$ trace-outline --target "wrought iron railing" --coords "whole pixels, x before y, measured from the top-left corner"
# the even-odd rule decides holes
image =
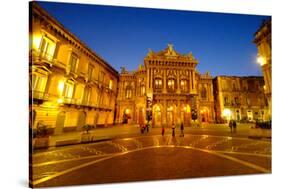
[[[31,49],[31,53],[30,55],[32,56],[32,60],[34,61],[39,60],[44,60],[50,62],[54,61],[53,60],[53,54],[46,53],[41,51],[37,51],[33,49],[32,51]]]

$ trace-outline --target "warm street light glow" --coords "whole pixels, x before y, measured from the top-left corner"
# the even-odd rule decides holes
[[[128,110],[127,108],[125,111],[126,114],[129,114],[130,112],[129,108]]]
[[[229,122],[231,115],[231,111],[230,110],[226,108],[227,109],[224,109],[222,113],[223,117],[226,117]]]
[[[39,49],[41,42],[42,36],[39,34],[35,34],[37,35],[33,35],[32,38],[32,47],[37,50]]]
[[[62,95],[62,94],[64,87],[64,81],[62,80],[60,80],[58,86],[58,90],[60,95]]]
[[[60,98],[57,100],[58,104],[62,104],[63,102],[63,100],[64,99]]]
[[[258,56],[257,61],[261,66],[265,64],[265,60],[262,56]]]
[[[224,109],[222,114],[224,114],[222,115],[227,117],[231,115],[231,111],[228,109]]]

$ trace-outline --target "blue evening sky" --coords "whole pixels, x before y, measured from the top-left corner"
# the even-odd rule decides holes
[[[187,53],[191,51],[196,59],[199,61],[197,68],[200,73],[210,72],[212,76],[223,75],[262,75],[260,67],[256,64],[257,47],[252,43],[255,33],[261,24],[263,19],[267,19],[270,17],[264,16],[200,12],[167,10],[143,8],[134,8],[110,6],[103,6],[79,4],[44,2],[39,3],[48,13],[54,17],[71,32],[114,67],[119,72],[121,67],[125,67],[129,70],[135,70],[142,61],[150,48],[154,51],[159,51],[165,49],[169,43],[173,44],[176,51],[180,53]]]

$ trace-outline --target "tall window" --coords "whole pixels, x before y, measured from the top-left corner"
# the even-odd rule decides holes
[[[56,45],[54,41],[46,36],[43,36],[41,40],[40,46],[39,49],[40,56],[46,58],[48,60],[52,60],[54,54],[55,48]]]
[[[236,105],[239,104],[239,98],[237,97],[235,97],[235,103]]]
[[[63,96],[70,99],[71,97],[72,99],[74,88],[74,83],[70,82],[66,82],[64,86],[64,91]]]
[[[188,80],[185,79],[181,80],[180,85],[181,89],[183,92],[187,92],[187,81]]]
[[[175,79],[168,79],[167,83],[168,85],[167,86],[169,87],[167,87],[169,91],[174,91],[175,89]]]
[[[94,70],[93,66],[89,65],[88,68],[88,80],[91,81],[93,77],[93,72]]]
[[[232,85],[233,91],[236,91],[236,87],[235,83],[232,84],[233,86]]]
[[[228,97],[224,97],[224,104],[227,105],[228,103]]]
[[[109,86],[108,86],[111,91],[113,87],[113,82],[111,78],[109,81]]]
[[[103,83],[105,74],[103,71],[100,71],[99,76],[99,82]]]
[[[83,103],[88,104],[90,102],[91,94],[91,88],[87,87],[86,87],[84,91],[84,94]]]
[[[78,57],[75,53],[71,53],[69,65],[70,65],[70,72],[76,73],[78,66]]]
[[[201,98],[206,99],[207,97],[207,91],[206,87],[203,86],[201,92]]]
[[[140,89],[140,94],[141,96],[145,95],[145,85],[143,84],[141,84]]]
[[[155,89],[162,89],[162,79],[160,78],[156,78],[155,81]]]
[[[250,98],[248,97],[246,97],[246,101],[247,105],[250,105]]]
[[[30,86],[32,91],[40,92],[44,92],[46,86],[47,80],[47,76],[40,75],[34,74],[33,73],[31,80],[31,86]]]
[[[125,91],[125,95],[126,99],[131,99],[132,97],[132,91],[131,87],[127,87]]]

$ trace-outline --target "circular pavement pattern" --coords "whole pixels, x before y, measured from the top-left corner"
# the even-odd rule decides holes
[[[118,139],[110,141],[59,148],[45,152],[35,153],[32,158],[33,162],[31,166],[33,174],[33,179],[31,183],[34,187],[73,185],[124,182],[152,180],[173,179],[203,177],[266,173],[271,173],[271,142],[267,141],[242,138],[202,135],[185,135],[184,137],[158,136],[144,136],[132,138]]]

